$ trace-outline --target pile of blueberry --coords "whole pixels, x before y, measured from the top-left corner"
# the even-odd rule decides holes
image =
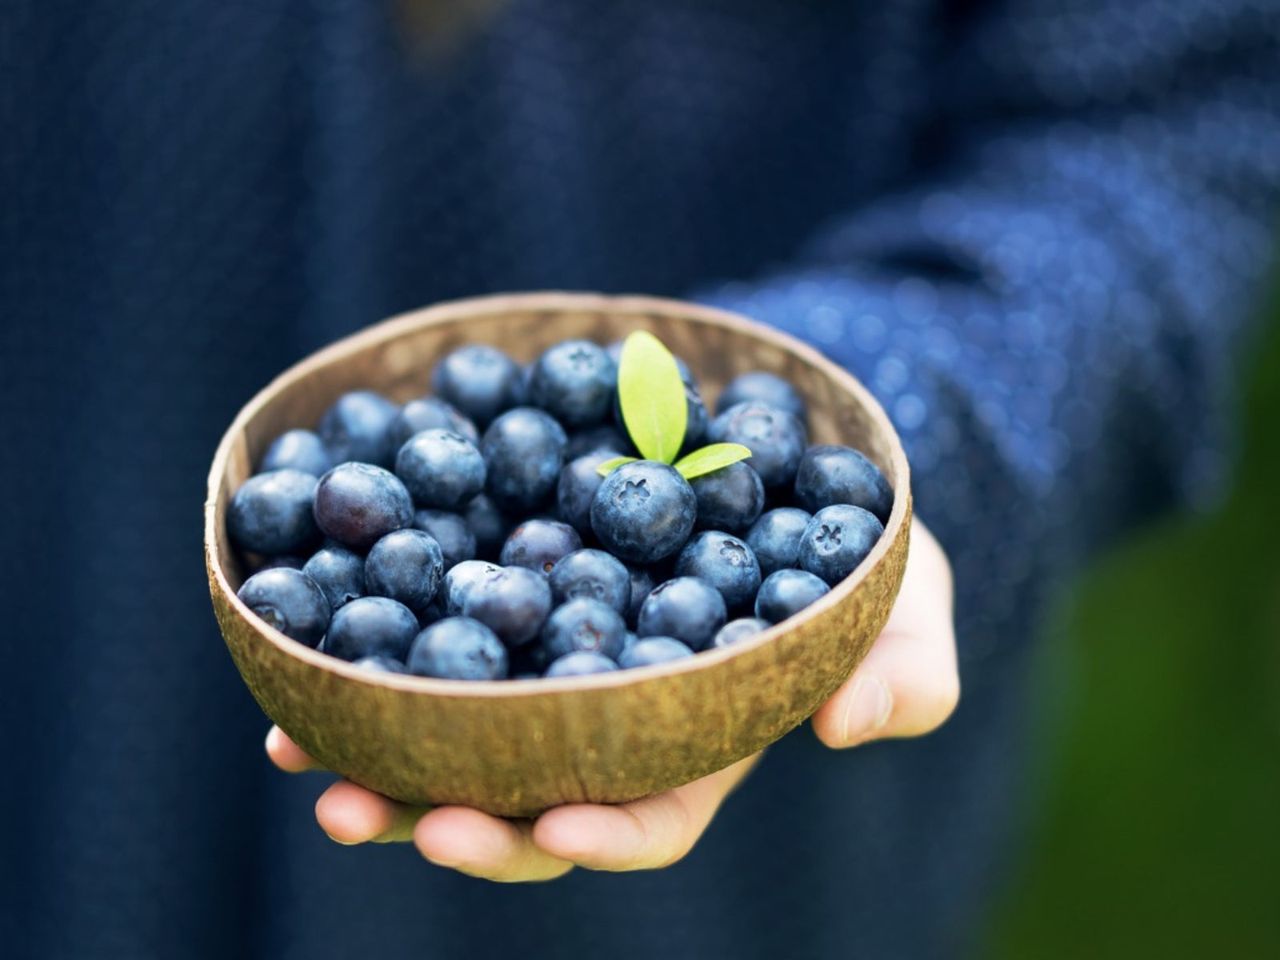
[[[660,663],[735,643],[797,613],[853,571],[881,537],[894,497],[881,471],[857,450],[837,445],[808,445],[805,402],[791,384],[768,372],[747,373],[728,383],[710,417],[687,365],[676,361],[687,405],[682,451],[706,441],[745,445],[752,456],[687,481],[675,464],[637,458],[605,472],[601,464],[637,454],[617,397],[620,348],[573,339],[551,347],[526,369],[491,345],[465,345],[442,358],[431,375],[434,394],[400,406],[372,391],[346,393],[325,413],[316,430],[291,429],[271,443],[256,473],[234,493],[227,515],[228,533],[254,572],[237,595],[258,617],[299,642],[372,670],[471,680],[588,674]]]

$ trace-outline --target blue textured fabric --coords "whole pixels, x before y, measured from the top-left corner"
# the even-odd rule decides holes
[[[980,915],[1018,809],[1028,642],[1044,598],[1088,551],[1156,508],[1212,496],[1224,473],[1222,421],[1235,351],[1267,261],[1280,181],[1280,14],[1274,1],[1208,0],[833,3],[820,0],[509,0],[433,58],[402,39],[389,3],[9,0],[0,12],[0,397],[6,452],[3,471],[6,692],[0,699],[10,777],[0,869],[0,938],[5,956],[49,958],[452,956],[954,957]],[[311,821],[318,778],[279,775],[261,757],[264,722],[236,676],[209,615],[198,540],[206,461],[234,411],[278,370],[331,339],[395,311],[454,296],[544,286],[694,295],[742,310],[810,340],[865,379],[901,427],[916,469],[918,506],[952,554],[957,576],[964,703],[949,727],[928,739],[831,754],[802,730],[774,748],[688,860],[664,872],[619,877],[578,872],[549,886],[497,887],[431,868],[406,847],[338,848]]]

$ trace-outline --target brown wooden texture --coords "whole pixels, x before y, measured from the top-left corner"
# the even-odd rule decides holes
[[[492,297],[444,304],[391,319],[333,345],[283,373],[244,408],[223,438],[212,465],[205,509],[206,566],[215,613],[234,661],[262,709],[306,751],[333,770],[374,790],[415,804],[461,803],[501,815],[526,816],[567,801],[623,802],[691,781],[762,749],[805,720],[847,678],[882,628],[901,584],[908,548],[911,506],[908,466],[899,442],[883,410],[851,375],[790,337],[730,314],[670,300],[559,293]],[[694,368],[710,407],[723,384],[736,373],[757,369],[776,371],[796,385],[809,402],[812,442],[843,442],[862,449],[886,472],[897,497],[884,537],[861,567],[823,599],[784,623],[736,646],[668,664],[589,677],[483,683],[450,681],[368,672],[311,650],[263,624],[234,596],[243,574],[224,533],[226,502],[273,436],[292,426],[311,426],[339,393],[358,388],[378,389],[402,401],[427,392],[431,366],[447,351],[468,341],[493,343],[524,362],[567,336],[609,342],[639,328],[649,329]]]

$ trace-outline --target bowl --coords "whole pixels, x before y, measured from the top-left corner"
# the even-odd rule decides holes
[[[209,476],[204,529],[207,574],[216,617],[235,665],[264,712],[308,753],[333,771],[382,794],[415,805],[465,804],[497,815],[523,817],[570,802],[619,803],[650,795],[702,777],[764,748],[808,718],[850,675],[884,625],[901,583],[908,550],[911,508],[908,465],[899,440],[880,406],[854,377],[802,343],[767,327],[725,312],[671,300],[536,292],[446,303],[390,319],[331,345],[284,372],[243,407],[219,444]],[[788,378],[809,401],[811,442],[840,442],[862,449],[885,473],[896,496],[882,539],[856,571],[800,614],[734,646],[665,664],[592,676],[495,682],[452,681],[367,671],[312,650],[258,620],[235,595],[246,573],[224,530],[230,495],[249,476],[267,444],[286,428],[310,425],[344,391],[372,387],[402,402],[425,393],[436,358],[467,342],[493,343],[523,362],[565,337],[609,342],[637,329],[648,329],[693,366],[710,404],[727,380],[746,370],[767,369]]]

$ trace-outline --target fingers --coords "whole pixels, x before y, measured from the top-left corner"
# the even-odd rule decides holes
[[[315,814],[317,822],[329,837],[339,843],[347,845],[369,842],[384,842],[407,841],[412,837],[414,825],[423,814],[423,808],[405,805],[343,779],[329,787],[317,800]]]
[[[568,872],[574,865],[536,846],[532,840],[530,826],[526,823],[503,820],[470,808],[454,806],[437,808],[421,818],[413,832],[413,840],[420,853],[431,862],[474,876],[499,882],[521,882],[549,880]]]
[[[656,796],[618,806],[576,804],[555,808],[542,815],[533,826],[533,841],[543,850],[563,860],[596,870],[619,871],[659,868],[681,860],[705,830],[725,796],[740,782],[758,758],[751,757],[702,779]]]
[[[297,773],[321,769],[320,765],[302,750],[277,726],[272,726],[266,737],[265,748],[268,756],[273,763],[284,772]]]
[[[816,734],[828,747],[843,748],[886,737],[909,737],[926,733],[940,726],[954,711],[960,691],[952,610],[952,582],[950,566],[940,545],[919,521],[913,524],[911,550],[900,593],[885,628],[851,678],[815,714],[812,722]]]

